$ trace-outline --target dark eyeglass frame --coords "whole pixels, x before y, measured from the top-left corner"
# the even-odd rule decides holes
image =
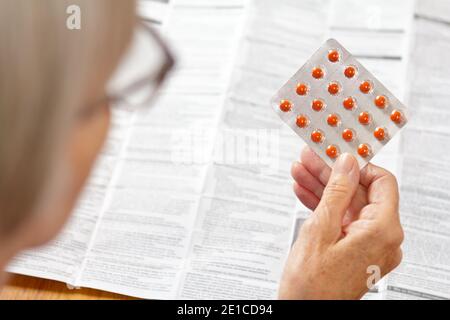
[[[136,27],[140,27],[160,48],[163,54],[163,62],[157,72],[153,72],[141,78],[137,79],[122,89],[120,93],[108,93],[104,98],[100,99],[94,103],[89,105],[89,110],[94,110],[100,106],[109,105],[113,106],[118,105],[125,101],[126,97],[136,91],[146,86],[152,85],[154,89],[152,93],[149,94],[149,98],[144,103],[149,105],[155,97],[158,90],[162,85],[167,76],[172,69],[175,63],[175,60],[170,50],[158,33],[151,27],[148,24],[145,20],[139,19]],[[85,113],[90,113],[87,109]]]

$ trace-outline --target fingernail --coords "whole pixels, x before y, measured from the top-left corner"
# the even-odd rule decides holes
[[[347,153],[344,153],[338,158],[333,167],[333,171],[337,173],[344,174],[350,174],[350,173],[354,167],[355,163],[355,160],[353,156]]]

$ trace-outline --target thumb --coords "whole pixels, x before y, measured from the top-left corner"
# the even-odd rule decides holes
[[[332,242],[336,242],[340,238],[342,230],[342,220],[350,205],[359,184],[360,175],[359,166],[355,158],[349,154],[342,154],[337,160],[333,166],[330,178],[325,188],[320,202],[315,211],[316,219],[318,219],[319,225],[323,236]]]

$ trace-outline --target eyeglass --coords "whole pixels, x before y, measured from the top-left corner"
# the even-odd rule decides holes
[[[94,104],[95,106],[109,104],[107,105],[118,106],[125,105],[129,107],[137,107],[150,105],[158,90],[161,87],[169,72],[173,67],[174,63],[174,59],[170,51],[158,34],[143,20],[139,20],[134,31],[130,46],[112,77],[107,86],[107,96]]]

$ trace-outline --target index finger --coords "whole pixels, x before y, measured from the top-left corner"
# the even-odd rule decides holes
[[[361,171],[360,179],[360,183],[368,189],[367,196],[369,204],[374,204],[382,208],[377,212],[381,215],[390,214],[395,213],[398,217],[399,197],[399,193],[397,180],[393,174],[386,170],[370,163]]]
[[[329,178],[331,174],[331,169],[308,145],[302,150],[301,157],[301,161],[309,172],[321,182],[324,187],[328,182]]]

